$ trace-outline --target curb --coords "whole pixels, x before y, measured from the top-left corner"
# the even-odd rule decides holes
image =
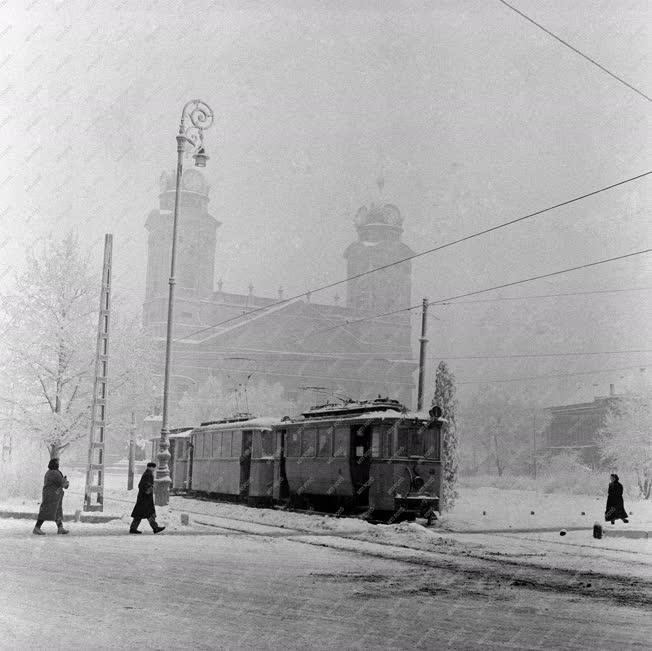
[[[652,537],[649,531],[633,530],[615,530],[605,529],[603,526],[602,532],[603,536],[608,538],[613,537],[619,537],[637,539],[647,539]]]
[[[78,517],[75,515],[65,515],[62,520],[65,522],[99,523],[105,523],[114,520],[120,519],[120,516],[98,515],[88,515],[82,514]],[[6,511],[0,511],[0,518],[15,519],[37,520],[38,513],[34,512]]]

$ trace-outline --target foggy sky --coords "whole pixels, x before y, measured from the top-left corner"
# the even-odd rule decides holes
[[[343,249],[356,237],[352,220],[359,206],[381,200],[397,204],[404,218],[404,241],[417,252],[650,170],[649,131],[650,103],[497,2],[476,0],[427,3],[341,2],[337,3],[123,2],[27,0],[2,4],[0,110],[3,138],[0,155],[0,284],[5,289],[22,262],[24,248],[49,232],[60,233],[73,226],[93,245],[99,269],[104,232],[114,233],[115,286],[139,307],[144,293],[147,212],[158,207],[158,176],[175,165],[175,136],[181,109],[187,100],[200,97],[215,110],[215,123],[205,135],[212,213],[220,222],[215,272],[227,291],[244,292],[251,281],[256,294],[275,296],[280,285],[288,296],[344,277]],[[649,247],[649,179],[644,179],[414,262],[413,304],[425,296],[434,300]],[[650,342],[649,292],[522,304],[518,309],[496,305],[433,309],[431,353],[454,355],[490,353],[498,348],[519,352],[645,348]],[[648,95],[651,10],[646,2],[552,2],[515,0],[516,6]],[[506,290],[501,295],[512,296],[651,285],[649,255]],[[460,379],[532,374],[539,363],[485,362],[453,365]],[[565,360],[544,367],[561,372],[642,364],[650,354]],[[534,337],[532,327],[521,333],[518,319],[536,321],[539,313],[556,325]],[[572,379],[587,399],[593,381]],[[339,288],[313,297],[328,303]],[[385,182],[381,196],[375,182],[382,170]]]

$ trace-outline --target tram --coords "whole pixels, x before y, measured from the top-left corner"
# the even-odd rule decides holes
[[[296,418],[252,417],[248,415],[203,423],[189,432],[179,433],[172,460],[173,490],[256,505],[283,505],[294,508],[336,512],[342,514],[356,513],[368,518],[394,521],[418,517],[437,518],[442,480],[441,445],[442,410],[435,406],[427,413],[410,412],[397,401],[379,396],[376,400],[317,405]]]

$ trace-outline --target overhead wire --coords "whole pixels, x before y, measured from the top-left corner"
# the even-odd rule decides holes
[[[603,369],[592,371],[584,371],[559,374],[553,374],[534,376],[513,378],[493,379],[469,380],[464,380],[456,381],[456,385],[479,384],[504,383],[519,381],[532,381],[544,379],[549,379],[580,376],[587,375],[593,375],[612,372],[639,369],[645,364],[640,365],[623,367]]]
[[[405,257],[395,261],[348,277],[278,301],[250,310],[244,315],[237,315],[185,334],[183,338],[188,338],[226,324],[251,315],[289,302],[357,279],[450,247],[507,227],[556,209],[585,199],[634,181],[639,180],[652,174],[652,170],[645,172],[573,198],[533,212],[457,239]],[[179,341],[179,337],[173,341]]]
[[[525,19],[550,36],[613,78],[648,101],[652,101],[650,97],[617,75],[612,72],[592,58],[581,51],[548,29],[514,6],[503,0],[497,0],[502,4]]]
[[[599,265],[648,253],[652,251],[652,249],[646,249],[634,252],[581,265],[531,277],[498,285],[480,290],[476,290],[433,301],[428,301],[428,306],[440,305],[450,301],[492,291],[547,278]],[[418,309],[422,307],[422,303],[379,314],[352,320],[347,320],[340,326],[336,326],[311,332],[307,336],[319,334],[333,329],[337,327],[347,326],[401,313]]]
[[[320,360],[365,362],[366,361],[383,361],[392,363],[415,362],[419,360],[413,359],[399,358],[407,351],[395,351],[368,353],[325,353],[317,351],[302,351],[298,353],[290,351],[282,351],[274,352],[274,356],[270,356],[268,351],[261,351],[268,356],[250,353],[256,357],[234,356],[233,352],[225,351],[201,351],[202,359],[216,356],[225,361],[277,362],[282,364],[289,363],[302,363],[306,364],[315,363]],[[449,355],[431,354],[428,359],[453,360],[498,359],[521,358],[562,357],[652,353],[652,349],[628,349],[624,350],[578,351],[531,353],[460,355],[453,356]],[[195,359],[196,351],[187,350],[176,353],[174,358],[181,363],[185,359]],[[296,356],[300,354],[304,357],[297,359],[282,359],[281,356]],[[398,357],[387,357],[394,355]]]
[[[652,290],[652,287],[640,287],[638,288],[619,288],[604,290],[595,290],[572,292],[567,292],[547,294],[523,296],[505,297],[498,297],[486,299],[479,299],[467,301],[456,301],[448,303],[444,302],[437,303],[440,305],[461,305],[481,303],[487,303],[507,301],[514,301],[568,296],[570,297],[586,295],[602,294],[635,291],[647,291]]]

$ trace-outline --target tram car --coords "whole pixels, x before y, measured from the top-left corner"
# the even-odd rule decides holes
[[[441,410],[435,406],[428,414],[407,411],[398,401],[380,397],[376,400],[315,406],[297,418],[254,418],[247,416],[204,423],[176,442],[173,460],[173,488],[220,499],[236,500],[259,505],[283,504],[292,507],[348,513],[362,513],[371,519],[412,519],[418,516],[434,519],[438,511],[442,479],[441,456]]]

